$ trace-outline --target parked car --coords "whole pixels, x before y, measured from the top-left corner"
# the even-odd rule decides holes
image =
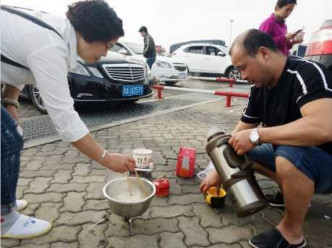
[[[171,45],[169,49],[169,52],[172,53],[179,48],[184,45],[191,43],[208,43],[217,45],[226,46],[226,44],[224,40],[216,39],[208,39],[204,40],[193,40],[177,43]]]
[[[152,86],[153,82],[150,70],[146,64],[139,61],[134,61],[125,58],[121,55],[117,53],[109,51],[106,57],[93,64],[88,64],[78,61],[76,68],[68,73],[68,81],[71,95],[73,98],[76,106],[85,103],[105,103],[134,102],[140,99],[149,97],[153,95]],[[38,89],[35,85],[27,85],[23,90],[21,96],[31,99],[35,107],[42,113],[47,113]]]
[[[305,58],[308,59],[318,62],[319,62],[325,66],[331,73],[332,75],[332,19],[324,21],[319,30],[313,33],[308,44],[308,46],[305,54]]]
[[[235,68],[232,64],[227,48],[223,46],[207,43],[190,43],[182,46],[178,49],[172,53],[172,57],[181,60],[187,64],[189,72],[194,74],[198,73],[211,74],[216,74],[230,78],[235,79],[241,79],[241,75],[240,71]]]
[[[178,61],[178,60],[167,57],[159,56],[157,54],[156,60],[151,69],[151,74],[161,81],[164,82],[168,85],[173,85],[180,80],[186,79],[188,73],[187,69],[187,65],[183,63]],[[126,56],[132,57],[134,59],[145,62],[147,60],[143,56],[144,45],[130,42],[118,42],[112,49],[112,51],[118,52]]]
[[[295,46],[294,44],[290,52],[291,55],[294,56],[302,58],[304,57],[306,52],[307,46],[306,44],[296,44]]]

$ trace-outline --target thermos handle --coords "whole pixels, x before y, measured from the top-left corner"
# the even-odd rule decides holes
[[[231,137],[231,135],[227,134],[222,134],[218,141],[216,142],[215,146],[218,147],[223,146],[221,145],[227,144],[228,146],[228,142]],[[240,167],[242,170],[249,169],[253,163],[248,156],[246,152],[243,156],[244,158],[244,163],[242,163]]]
[[[245,170],[250,168],[253,164],[253,162],[249,157],[247,153],[246,153],[243,155],[244,157],[245,162],[241,165],[241,170]]]
[[[224,144],[228,144],[228,142],[231,137],[231,135],[222,135],[222,139],[221,137],[216,144],[216,147],[219,147]]]

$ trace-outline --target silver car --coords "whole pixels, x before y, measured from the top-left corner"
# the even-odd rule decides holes
[[[151,69],[151,74],[159,80],[159,81],[164,82],[168,85],[173,85],[180,80],[186,79],[188,74],[187,65],[175,59],[167,57],[161,56],[156,56],[156,60]],[[118,42],[111,50],[117,52],[136,60],[143,61],[147,60],[143,57],[143,52],[144,46],[141,44],[129,42]]]

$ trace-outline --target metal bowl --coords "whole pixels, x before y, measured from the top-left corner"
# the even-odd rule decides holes
[[[145,178],[130,177],[128,178],[117,178],[109,182],[104,186],[103,191],[104,196],[109,200],[110,209],[113,213],[118,215],[126,219],[138,216],[142,214],[146,211],[150,204],[152,199],[155,195],[156,191],[155,185]],[[140,184],[139,179],[144,186],[144,190]],[[131,190],[132,195],[129,194]],[[130,189],[128,188],[130,183]]]

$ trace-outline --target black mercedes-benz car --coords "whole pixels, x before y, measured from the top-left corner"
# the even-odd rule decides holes
[[[93,64],[87,64],[81,61],[78,61],[76,68],[68,73],[68,80],[70,91],[76,106],[86,103],[105,103],[134,102],[142,98],[152,97],[153,93],[152,87],[154,80],[146,63],[128,58],[111,51],[99,61]],[[43,113],[47,113],[38,89],[35,85],[28,85],[23,90],[21,96],[26,98],[30,98],[37,109]]]

